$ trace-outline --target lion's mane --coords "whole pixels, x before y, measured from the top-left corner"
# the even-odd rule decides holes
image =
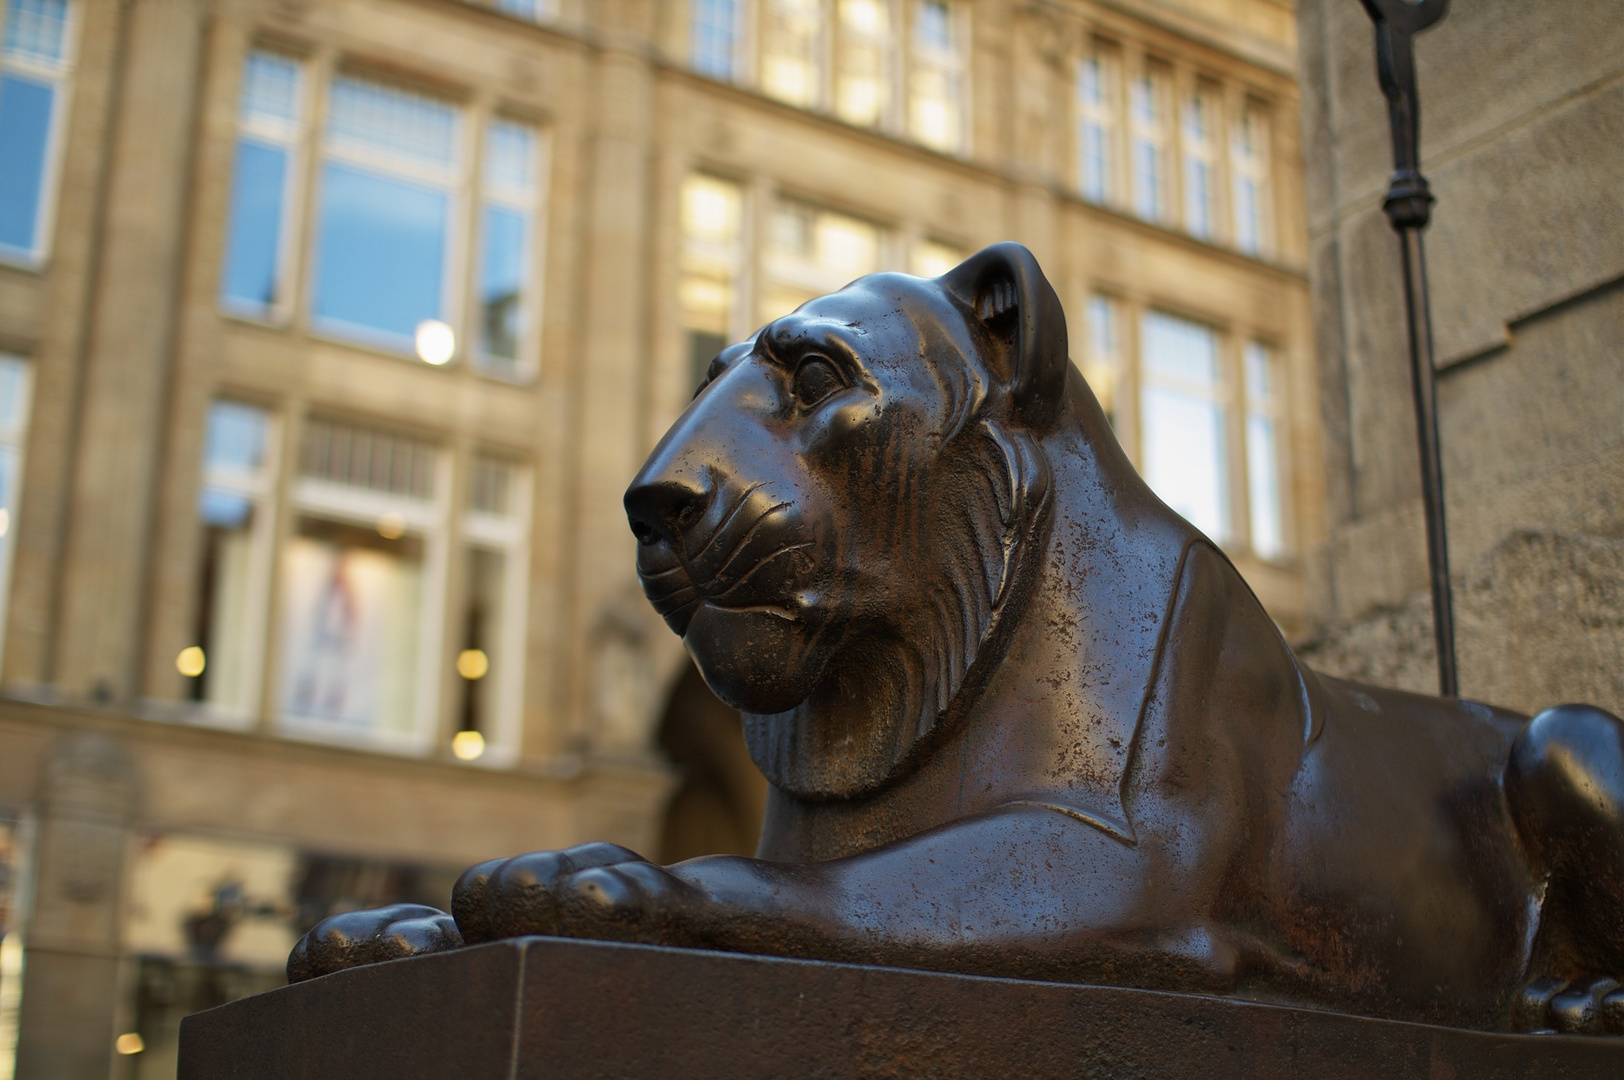
[[[930,564],[911,633],[860,636],[839,646],[817,691],[795,707],[775,714],[743,713],[745,737],[752,757],[775,787],[804,800],[847,799],[870,792],[905,774],[932,745],[948,735],[1003,654],[1006,635],[1000,631],[1016,620],[1030,587],[1032,552],[1041,550],[1049,518],[1050,468],[1041,448],[1024,428],[1007,420],[1008,402],[990,391],[994,384],[979,358],[1004,345],[975,323],[959,328],[936,327],[922,354],[948,404],[947,431],[936,452],[919,455],[918,468],[952,471],[946,502],[897,497],[912,482],[903,469],[884,472],[887,488],[874,498],[912,516],[895,527],[919,541],[914,555]],[[924,357],[952,357],[944,364]]]

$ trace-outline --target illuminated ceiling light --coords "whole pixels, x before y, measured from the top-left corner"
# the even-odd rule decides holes
[[[399,539],[405,532],[406,523],[402,515],[394,512],[389,512],[381,516],[377,522],[376,529],[379,535],[386,539]]]
[[[175,662],[176,670],[182,675],[189,678],[195,678],[202,674],[206,665],[205,651],[199,646],[194,645],[182,649],[177,656]]]
[[[471,681],[479,680],[487,674],[489,669],[489,659],[486,653],[481,649],[473,648],[461,651],[458,655],[456,661],[456,669],[459,675],[465,679]]]
[[[437,366],[443,365],[450,361],[455,353],[456,343],[454,330],[447,324],[437,319],[429,319],[418,323],[415,332],[415,346],[417,354],[424,362]]]
[[[145,1048],[142,1036],[134,1032],[128,1032],[118,1036],[115,1041],[116,1052],[121,1055],[129,1056],[141,1053]]]
[[[455,757],[464,761],[471,761],[481,757],[485,750],[485,741],[480,732],[472,730],[465,730],[456,733],[452,741],[452,751]]]

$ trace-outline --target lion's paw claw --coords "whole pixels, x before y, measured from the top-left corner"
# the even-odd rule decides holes
[[[426,905],[399,904],[381,908],[342,913],[322,920],[300,939],[290,954],[287,967],[288,981],[295,983],[343,969],[460,947],[464,942],[451,915]]]

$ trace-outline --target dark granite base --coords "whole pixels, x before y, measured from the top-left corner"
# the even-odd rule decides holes
[[[454,1080],[630,1078],[1072,1077],[1177,1080],[1402,1080],[1624,1078],[1624,1039],[1495,1035],[1177,994],[944,975],[912,971],[532,937],[364,968],[280,989],[188,1017],[182,1024],[179,1080]]]

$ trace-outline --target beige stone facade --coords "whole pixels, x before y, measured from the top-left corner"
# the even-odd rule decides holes
[[[1624,255],[1620,171],[1624,164],[1624,29],[1612,4],[1588,1],[1546,8],[1510,3],[1459,5],[1415,42],[1422,111],[1422,167],[1438,200],[1426,238],[1436,349],[1440,433],[1456,611],[1460,688],[1463,695],[1530,712],[1566,701],[1586,701],[1624,712],[1624,431],[1617,419],[1624,404]],[[1372,34],[1360,7],[1330,0],[1299,3],[1314,295],[1325,424],[1328,545],[1311,566],[1310,616],[1319,636],[1309,658],[1326,669],[1384,684],[1436,693],[1427,565],[1396,241],[1380,208],[1391,164],[1385,108],[1375,83]]]
[[[869,268],[935,273],[987,243],[1014,238],[1032,246],[1068,308],[1074,356],[1106,399],[1129,454],[1215,534],[1289,633],[1310,625],[1302,566],[1323,540],[1318,394],[1309,315],[1292,8],[1279,0],[1011,2],[1007,0],[504,0],[3,0],[0,109],[47,101],[30,227],[0,237],[0,563],[7,569],[0,676],[0,832],[13,874],[0,972],[0,1061],[15,1040],[18,1077],[165,1076],[179,1011],[267,984],[296,924],[348,903],[442,896],[455,869],[498,854],[600,838],[655,852],[678,777],[659,752],[662,719],[688,663],[638,592],[620,492],[689,396],[708,349]]]

